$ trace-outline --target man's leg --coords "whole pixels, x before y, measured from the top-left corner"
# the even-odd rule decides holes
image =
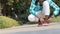
[[[43,2],[43,11],[45,13],[44,15],[45,15],[45,22],[44,23],[48,23],[47,19],[48,20],[50,14],[50,6],[49,6],[49,3],[46,1]],[[47,22],[46,21],[47,21]]]
[[[43,16],[41,12],[43,11],[39,11],[36,13],[36,17],[39,18],[38,23],[38,25],[42,25],[43,21],[44,20],[40,17]]]

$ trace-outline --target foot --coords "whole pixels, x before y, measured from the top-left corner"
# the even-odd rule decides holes
[[[39,20],[38,22],[38,26],[42,26],[42,21]]]
[[[38,23],[38,26],[41,26],[42,24],[40,20]]]
[[[45,22],[41,25],[46,26],[50,25],[49,24],[49,22],[47,21],[43,21]]]
[[[45,23],[41,25],[45,26],[48,26],[50,24]]]

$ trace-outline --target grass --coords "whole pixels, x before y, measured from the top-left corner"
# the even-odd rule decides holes
[[[12,26],[17,26],[21,25],[22,22],[19,23],[19,22],[15,20],[8,17],[2,16],[0,16],[0,29],[5,28],[14,27]]]
[[[53,17],[52,22],[60,22],[60,16],[58,16],[54,18]]]

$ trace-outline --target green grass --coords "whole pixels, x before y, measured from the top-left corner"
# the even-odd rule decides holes
[[[5,28],[14,27],[12,26],[17,26],[21,25],[22,22],[19,23],[19,22],[11,18],[3,16],[0,16],[0,29]]]
[[[60,16],[58,16],[54,18],[53,17],[52,22],[60,22]]]

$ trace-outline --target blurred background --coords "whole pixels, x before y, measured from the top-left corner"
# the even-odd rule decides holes
[[[30,23],[28,20],[28,18],[27,18],[29,14],[29,9],[31,2],[31,0],[0,0],[0,16],[3,16],[13,19],[19,22],[21,21],[23,24]],[[60,7],[60,0],[53,0],[56,4]],[[58,15],[57,19],[54,19],[55,22],[58,21],[56,22],[60,21],[60,16]],[[54,10],[51,6],[51,16],[52,14],[52,13]],[[2,18],[3,18],[4,17],[2,17]],[[1,20],[0,19],[0,21],[1,21]]]

